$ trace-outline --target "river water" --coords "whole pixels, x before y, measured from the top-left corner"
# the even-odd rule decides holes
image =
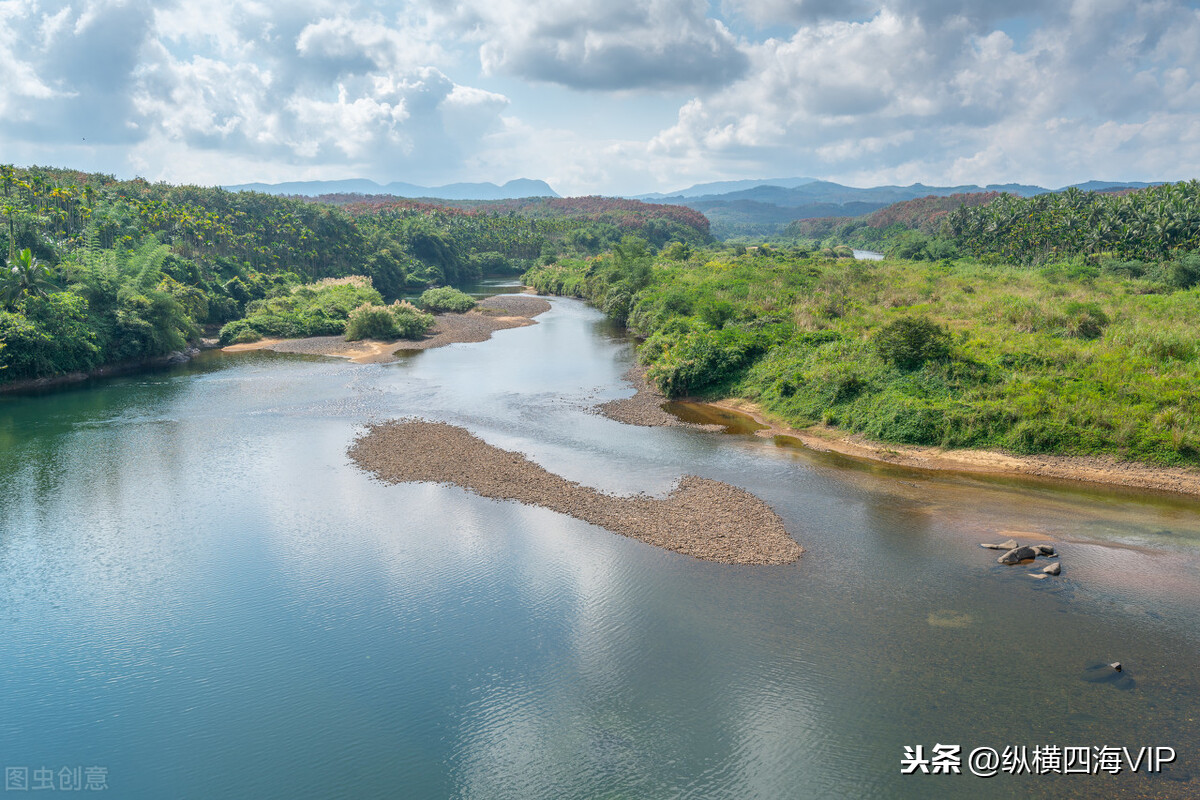
[[[1200,505],[1191,500],[1066,484],[925,474],[817,454],[746,435],[630,427],[588,412],[590,406],[631,392],[620,378],[632,359],[630,344],[578,301],[559,299],[535,326],[499,332],[491,341],[422,352],[390,365],[357,365],[320,357],[209,353],[181,368],[32,396],[0,398],[0,763],[45,780],[45,769],[101,767],[110,797],[810,798],[1195,796],[1198,787]],[[454,423],[571,479],[611,492],[665,492],[685,472],[742,485],[772,504],[808,552],[787,567],[730,566],[691,560],[542,509],[483,499],[448,485],[379,485],[348,462],[346,448],[366,422],[413,415]],[[1181,754],[1162,774],[1078,775],[901,775],[903,747],[960,747],[1171,746]],[[1052,536],[1063,554],[1063,577],[1037,582],[977,545],[1013,530]],[[1087,666],[1118,659],[1127,666],[1122,683],[1092,682]]]

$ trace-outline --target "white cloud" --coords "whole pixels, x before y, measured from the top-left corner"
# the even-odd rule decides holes
[[[425,0],[298,0],[284,4],[206,0],[0,0],[0,140],[9,156],[123,173],[133,164],[148,177],[227,182],[323,176],[431,182],[539,177],[568,192],[634,192],[712,179],[797,174],[857,181],[979,182],[1021,180],[1046,184],[1101,177],[1134,179],[1192,177],[1200,168],[1200,10],[1182,0],[1070,0],[981,3],[963,0],[472,0],[449,5]]]
[[[778,173],[788,163],[809,174],[876,181],[911,175],[925,181],[1072,181],[1100,175],[1135,177],[1191,177],[1178,171],[1200,165],[1194,133],[1200,121],[1195,99],[1200,93],[1200,53],[1184,43],[1200,41],[1200,17],[1195,9],[1167,1],[1133,8],[1126,3],[1082,0],[1030,36],[1023,50],[1007,34],[953,14],[931,14],[932,20],[884,9],[864,22],[822,21],[802,26],[789,39],[770,39],[748,48],[752,64],[744,79],[694,99],[681,109],[677,122],[652,140],[649,151],[665,159],[705,161],[720,175],[723,161],[742,169],[747,157]],[[1175,165],[1151,156],[1171,137],[1177,142]]]
[[[735,38],[720,21],[707,16],[708,2],[699,0],[475,0],[455,5],[453,13],[443,15],[442,24],[480,42],[480,57],[485,73],[500,73],[587,90],[656,89],[721,85],[741,75],[747,62]]]

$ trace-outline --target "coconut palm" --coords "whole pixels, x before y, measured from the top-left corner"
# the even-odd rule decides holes
[[[21,297],[28,296],[41,297],[58,288],[50,279],[52,274],[50,268],[33,256],[30,250],[27,248],[22,250],[16,258],[8,260],[8,268],[3,286],[0,290],[5,307],[11,308]]]

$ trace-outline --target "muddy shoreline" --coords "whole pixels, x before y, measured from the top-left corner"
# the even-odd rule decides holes
[[[346,358],[355,363],[386,363],[398,360],[397,352],[431,349],[457,343],[472,343],[486,341],[497,331],[536,324],[535,317],[549,310],[552,306],[545,299],[520,295],[506,295],[488,298],[479,302],[475,309],[463,314],[440,314],[435,316],[435,323],[425,338],[418,340],[403,339],[387,342],[372,340],[349,342],[340,336],[313,337],[302,339],[265,339],[258,342],[224,347],[223,352],[240,352],[254,350],[268,350],[285,353],[321,355]]]
[[[631,538],[703,560],[732,564],[779,565],[796,561],[804,550],[787,532],[780,517],[757,496],[727,483],[688,475],[664,499],[641,494],[628,497],[609,495],[548,472],[519,453],[498,449],[455,425],[409,419],[372,426],[350,446],[349,455],[358,466],[385,483],[430,482],[456,485],[487,498],[515,501],[556,511]]]
[[[645,367],[635,364],[621,376],[635,387],[635,393],[632,397],[609,401],[591,409],[609,419],[628,424],[646,427],[680,427],[700,430],[717,431],[722,430],[722,426],[687,422],[663,409],[663,405],[670,401],[647,380]]]
[[[953,449],[876,442],[860,435],[821,425],[796,430],[771,416],[755,403],[735,398],[716,401],[692,400],[680,401],[691,405],[714,408],[744,416],[763,426],[753,434],[765,438],[785,437],[813,450],[916,469],[994,475],[1028,476],[1085,482],[1200,496],[1200,471],[1185,468],[1159,467],[1105,457],[1043,455],[1024,456],[989,450]],[[627,376],[639,391],[629,402],[633,405],[653,404],[663,416],[675,418],[660,407],[668,400],[645,383],[644,368],[638,366]],[[603,404],[596,411],[616,420],[632,424],[655,425],[650,414],[638,417],[648,421],[635,421],[610,413],[609,404]],[[672,424],[693,425],[677,420]],[[693,426],[711,429],[722,426]]]

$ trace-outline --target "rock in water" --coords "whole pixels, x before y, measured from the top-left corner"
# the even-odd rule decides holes
[[[1022,561],[1035,559],[1037,554],[1031,547],[1025,546],[1012,548],[997,559],[998,563],[1009,565],[1019,564]]]
[[[1136,688],[1136,682],[1133,677],[1124,671],[1120,662],[1104,663],[1092,663],[1085,669],[1080,677],[1087,683],[1106,684],[1123,691],[1128,691]]]
[[[1036,551],[1039,556],[1051,557],[1057,555],[1054,547],[1050,545],[1034,544],[1036,545],[1031,545],[1032,549]]]
[[[1003,550],[1007,551],[1019,547],[1019,545],[1014,539],[1010,539],[1004,542],[992,544],[988,543],[981,543],[980,546],[988,549]]]
[[[1056,576],[1060,574],[1061,570],[1061,563],[1056,562],[1045,567],[1042,572],[1048,575]]]

